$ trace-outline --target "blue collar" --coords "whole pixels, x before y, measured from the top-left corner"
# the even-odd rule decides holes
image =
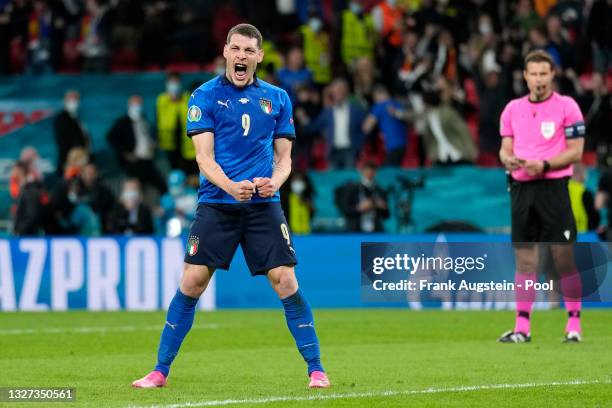
[[[233,83],[227,78],[225,74],[224,73],[221,77],[221,82],[223,86],[228,85],[233,86],[238,89],[245,89],[248,87],[253,85],[260,88],[260,84],[256,75],[255,73],[253,76],[254,79],[252,83],[242,88],[235,87]]]

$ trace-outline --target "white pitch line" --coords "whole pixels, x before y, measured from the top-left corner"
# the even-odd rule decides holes
[[[49,334],[74,333],[78,334],[116,332],[130,332],[163,330],[164,326],[162,323],[158,325],[136,326],[129,326],[85,327],[81,327],[49,328],[16,329],[0,329],[0,335],[17,335],[40,334]],[[191,329],[216,329],[220,326],[216,324],[205,324],[201,325],[194,325]]]
[[[467,386],[444,388],[431,388],[416,390],[380,391],[357,393],[331,394],[320,394],[309,396],[281,396],[253,399],[232,399],[182,403],[178,404],[145,406],[131,405],[126,408],[184,408],[235,405],[252,404],[262,404],[278,402],[289,402],[312,401],[343,399],[353,399],[379,397],[388,397],[443,393],[458,393],[475,391],[505,389],[514,389],[544,387],[601,384],[611,384],[612,380],[574,380],[576,381],[539,383],[505,384],[500,384]]]

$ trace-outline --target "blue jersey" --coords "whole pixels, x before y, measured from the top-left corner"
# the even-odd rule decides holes
[[[256,78],[252,84],[243,88],[236,87],[224,76],[219,76],[198,87],[190,97],[187,122],[187,133],[188,137],[205,132],[214,132],[214,150],[215,160],[220,166],[228,178],[235,182],[246,180],[252,181],[256,177],[271,177],[273,169],[274,151],[273,143],[276,138],[295,139],[295,131],[292,116],[292,106],[286,91]],[[198,193],[198,203],[239,203],[232,196],[213,184],[200,173],[200,187]],[[248,203],[270,202],[279,201],[278,191],[273,197],[265,198],[254,195]]]

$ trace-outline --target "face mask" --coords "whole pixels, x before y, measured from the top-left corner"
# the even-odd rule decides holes
[[[479,30],[481,34],[488,34],[492,32],[492,28],[490,24],[488,22],[484,22],[479,24]]]
[[[374,181],[366,178],[367,177],[362,177],[362,183],[366,188],[370,188],[374,186]]]
[[[312,31],[316,33],[317,32],[321,29],[322,23],[320,19],[316,18],[313,18],[309,20],[309,25]]]
[[[128,204],[132,205],[136,204],[139,200],[140,199],[140,195],[139,191],[135,190],[125,190],[122,194],[121,196],[122,200]]]
[[[360,14],[362,10],[361,5],[357,3],[351,3],[349,7],[351,11],[355,14]]]
[[[79,106],[79,102],[76,100],[72,99],[65,102],[65,108],[69,113],[73,115],[77,113]]]
[[[396,0],[387,0],[387,4],[392,7],[394,7],[396,4]]]
[[[168,94],[174,96],[178,95],[181,89],[180,83],[179,83],[175,81],[171,81],[166,83],[166,90]]]
[[[68,200],[72,203],[76,203],[78,201],[78,197],[76,193],[74,192],[70,192],[68,195]]]
[[[183,187],[181,186],[170,186],[169,188],[169,192],[171,196],[175,197],[181,195],[183,192]]]
[[[132,119],[134,120],[140,118],[140,117],[142,113],[142,105],[138,104],[139,105],[134,104],[133,105],[129,105],[128,110],[128,116]]]
[[[302,180],[295,180],[291,182],[291,188],[292,192],[298,195],[300,195],[306,188],[306,183]]]

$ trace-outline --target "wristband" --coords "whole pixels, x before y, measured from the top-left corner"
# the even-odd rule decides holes
[[[543,163],[543,173],[544,173],[548,172],[551,168],[551,167],[550,163],[546,160],[544,160]]]

